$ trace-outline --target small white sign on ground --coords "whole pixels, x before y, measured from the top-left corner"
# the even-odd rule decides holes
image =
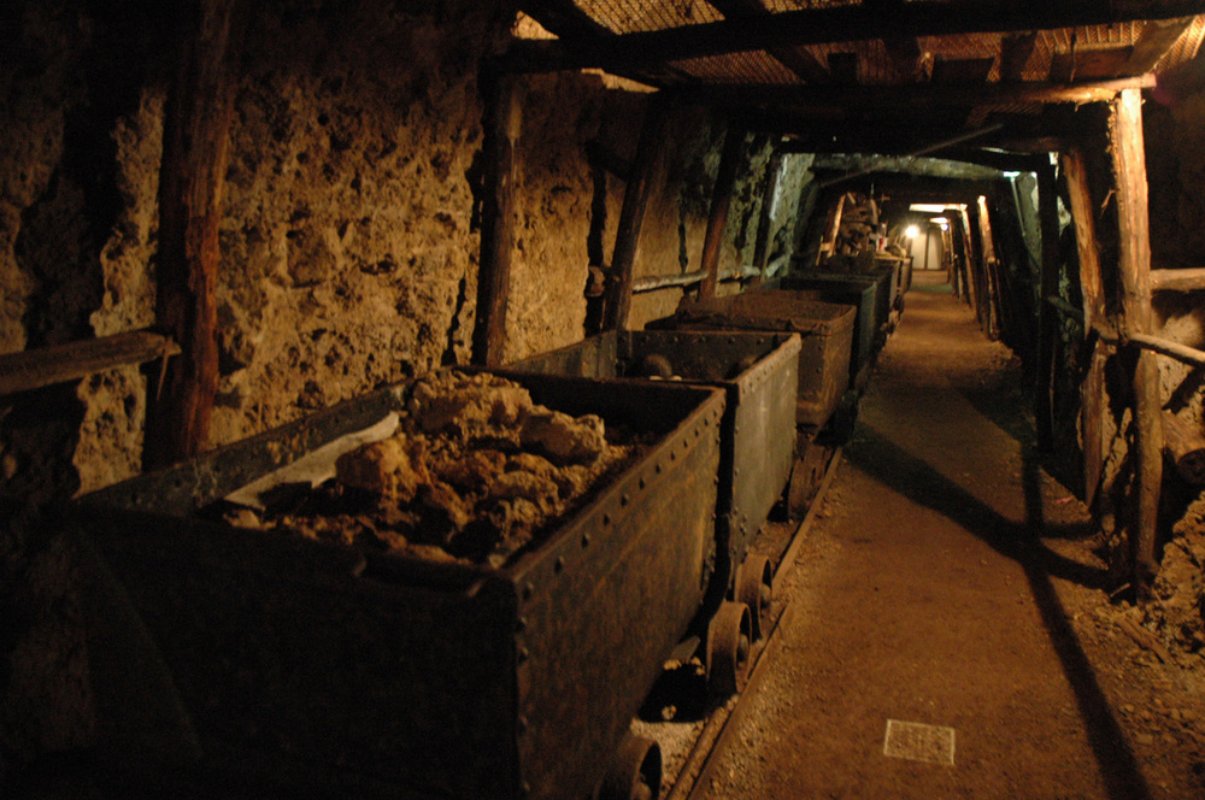
[[[955,729],[948,727],[888,719],[883,751],[885,756],[951,766],[955,765]]]

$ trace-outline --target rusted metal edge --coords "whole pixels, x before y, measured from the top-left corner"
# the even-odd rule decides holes
[[[745,689],[739,694],[731,708],[717,709],[705,725],[679,774],[679,780],[668,794],[666,800],[701,800],[709,784],[711,775],[735,729],[749,707],[746,701],[757,693],[780,642],[777,635],[794,612],[795,607],[787,603],[766,636],[765,643],[758,650]],[[788,575],[833,480],[842,457],[842,448],[837,448],[832,456],[824,477],[807,513],[795,532],[775,571],[774,579],[777,584]],[[688,776],[696,772],[693,780]]]

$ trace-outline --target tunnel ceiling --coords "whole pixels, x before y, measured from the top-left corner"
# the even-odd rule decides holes
[[[879,139],[908,138],[921,120],[929,137],[992,129],[980,144],[1017,145],[1016,149],[1045,150],[1041,137],[1059,125],[1058,112],[1075,103],[1042,95],[1043,89],[1151,75],[1154,79],[1196,58],[1205,30],[1205,3],[1176,0],[1003,0],[647,0],[532,0],[519,4],[541,27],[534,40],[520,42],[507,56],[524,70],[593,66],[741,114],[753,127],[828,139],[846,151],[885,152],[883,147],[845,145],[838,139],[852,127],[885,131]]]

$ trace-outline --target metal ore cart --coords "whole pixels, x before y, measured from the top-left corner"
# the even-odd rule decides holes
[[[408,383],[383,389],[280,428],[82,498],[72,515],[98,556],[96,617],[98,705],[112,713],[102,724],[117,755],[141,754],[168,773],[213,776],[267,793],[302,788],[308,795],[482,798],[558,798],[590,795],[600,786],[651,781],[660,756],[628,735],[629,722],[700,606],[714,560],[714,514],[724,395],[715,389],[529,375],[517,377],[538,402],[571,414],[596,413],[608,423],[651,435],[655,443],[538,543],[500,568],[426,561],[305,540],[291,533],[248,530],[200,518],[199,509],[314,449],[402,408]],[[633,775],[606,773],[613,752]]]

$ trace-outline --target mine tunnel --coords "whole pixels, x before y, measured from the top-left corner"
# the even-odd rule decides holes
[[[18,798],[822,798],[1205,798],[1205,263],[1205,2],[1182,0],[347,0],[8,0],[0,13],[0,796]]]

